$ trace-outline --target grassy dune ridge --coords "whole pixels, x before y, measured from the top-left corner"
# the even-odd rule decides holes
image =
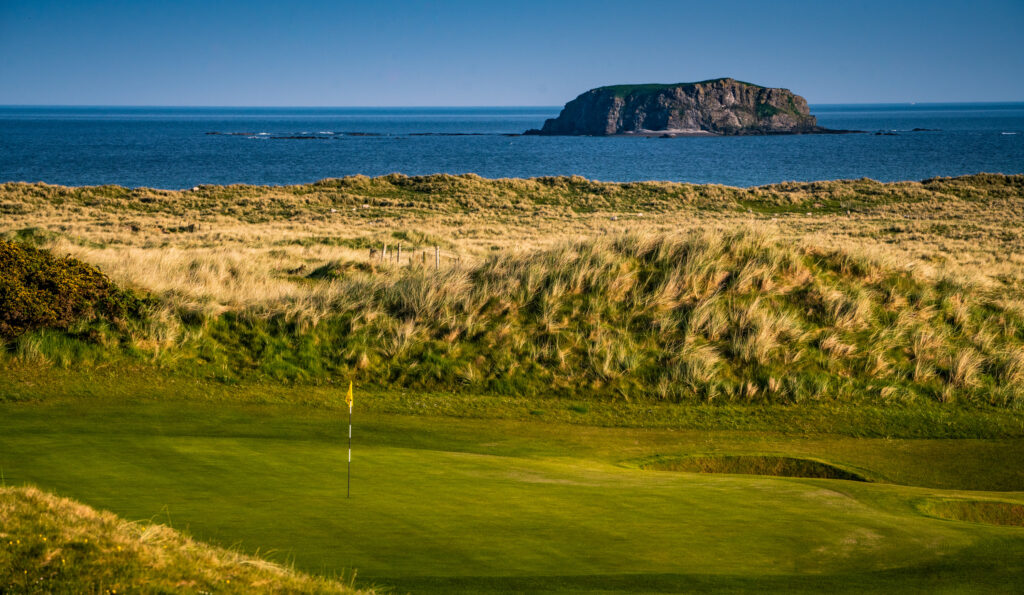
[[[327,216],[330,208],[347,206],[368,208],[417,207],[439,212],[455,212],[468,209],[518,208],[541,213],[548,207],[565,207],[580,212],[627,208],[668,211],[691,205],[705,207],[758,206],[767,210],[810,205],[835,210],[897,202],[908,203],[959,200],[982,202],[1019,198],[1024,188],[1024,175],[980,174],[951,178],[934,178],[920,182],[879,182],[869,179],[782,183],[746,188],[717,185],[650,181],[620,183],[589,180],[580,176],[558,177],[487,179],[474,174],[413,176],[394,174],[373,178],[359,175],[294,186],[204,185],[181,191],[113,186],[69,187],[39,183],[31,184],[16,182],[0,184],[6,213],[21,214],[30,206],[88,206],[114,212],[185,214],[191,213],[239,216],[252,222],[311,212]]]
[[[7,352],[16,360],[68,364],[106,361],[111,343],[129,345],[120,352],[171,369],[229,381],[247,378],[317,383],[341,376],[391,386],[518,395],[587,395],[602,399],[797,403],[829,399],[891,402],[954,401],[1019,408],[1024,399],[1024,307],[1015,272],[929,268],[925,259],[897,264],[882,243],[871,247],[790,239],[768,223],[794,209],[828,221],[852,217],[854,210],[957,208],[965,217],[979,208],[1019,210],[1024,176],[985,175],[886,185],[865,180],[776,185],[751,189],[659,183],[607,184],[576,178],[489,181],[475,176],[391,177],[356,177],[291,187],[205,186],[182,192],[5,184],[0,207],[13,215],[10,227],[66,212],[68,224],[9,228],[7,236],[44,245],[94,263],[123,283],[154,293],[163,305],[126,341],[90,342],[86,333],[34,333],[11,338]],[[711,231],[649,225],[642,216],[703,218]],[[605,226],[627,215],[579,222],[586,213],[605,213],[632,212],[634,224],[619,231]],[[371,249],[400,243],[407,249],[400,262]],[[563,220],[590,231],[556,241]],[[521,244],[517,250],[479,241],[502,234]],[[1007,227],[1001,241],[993,236],[987,248],[1020,241]],[[445,260],[436,270],[432,245],[444,246]],[[336,235],[315,235],[317,218]],[[755,207],[774,219],[757,220]]]
[[[568,244],[514,258],[491,257],[479,265],[436,272],[416,267],[388,275],[355,273],[330,282],[331,300],[321,309],[334,313],[319,319],[225,315],[214,319],[196,345],[196,358],[229,370],[245,369],[282,380],[313,380],[319,376],[348,375],[415,388],[470,388],[503,394],[587,393],[615,398],[654,397],[662,400],[801,401],[825,398],[852,398],[865,393],[896,400],[920,397],[948,401],[960,398],[1017,406],[1024,377],[1024,318],[1018,302],[948,280],[932,282],[839,252],[805,251],[746,231],[732,234],[710,234],[676,240],[661,236],[629,236]]]
[[[55,496],[32,487],[16,488],[0,487],[0,590],[6,593],[39,593],[198,592],[243,593],[249,592],[370,593],[327,578],[310,576],[264,560],[198,542],[164,525],[128,522],[109,512],[100,511],[68,499]]]

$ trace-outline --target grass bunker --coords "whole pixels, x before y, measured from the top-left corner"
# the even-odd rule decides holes
[[[700,455],[677,457],[657,457],[642,463],[640,467],[647,470],[706,473],[737,474],[826,479],[836,479],[865,482],[870,480],[861,475],[824,462],[808,459],[782,456],[760,455]]]
[[[1024,527],[1024,503],[1018,503],[990,500],[948,499],[941,499],[934,498],[923,500],[918,506],[919,510],[927,515],[943,519],[994,525]]]

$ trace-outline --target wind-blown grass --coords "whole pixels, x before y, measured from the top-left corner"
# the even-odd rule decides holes
[[[748,189],[653,182],[610,184],[573,177],[491,181],[472,175],[396,176],[354,177],[289,187],[203,186],[187,191],[17,184],[0,184],[1,235],[78,257],[129,288],[147,292],[162,304],[146,321],[102,342],[57,329],[29,333],[7,344],[6,359],[71,366],[127,355],[173,370],[225,380],[321,382],[341,376],[396,387],[525,395],[572,394],[605,399],[787,403],[868,398],[882,403],[926,400],[1019,406],[1024,367],[1021,329],[1024,298],[1024,236],[1018,222],[1024,211],[1024,176],[980,175],[886,184],[866,180],[779,184]]]
[[[138,346],[164,365],[222,379],[267,378],[282,381],[320,382],[338,377],[407,388],[527,395],[586,395],[600,399],[798,403],[823,400],[956,401],[1015,407],[1024,403],[1024,389],[1020,384],[1024,326],[1021,308],[1007,293],[945,278],[936,280],[850,253],[802,246],[750,230],[679,237],[633,234],[573,242],[515,256],[495,255],[474,263],[437,270],[419,263],[391,268],[341,267],[342,274],[303,280],[285,312],[259,305],[212,314],[168,301],[163,343],[143,336]],[[18,353],[39,336],[33,334],[16,344]]]
[[[787,183],[751,188],[649,182],[620,184],[596,182],[577,177],[489,180],[474,175],[405,177],[397,174],[373,179],[359,176],[288,187],[202,186],[184,192],[110,186],[73,188],[40,184],[0,183],[0,235],[42,245],[97,266],[118,282],[156,292],[169,301],[215,313],[254,306],[286,313],[302,305],[316,286],[297,283],[315,269],[339,260],[389,268],[400,244],[403,262],[434,263],[434,246],[440,248],[440,268],[476,263],[494,254],[506,256],[553,247],[569,239],[599,238],[622,233],[678,235],[704,229],[729,232],[752,223],[784,238],[858,254],[866,252],[992,284],[1024,288],[1024,231],[1017,223],[1024,214],[1024,176],[980,175],[883,184],[869,180]],[[388,259],[380,259],[383,246],[388,246]]]

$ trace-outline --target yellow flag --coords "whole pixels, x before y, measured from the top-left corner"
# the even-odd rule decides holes
[[[346,402],[351,409],[353,402],[353,385],[350,379],[350,383],[346,397]]]

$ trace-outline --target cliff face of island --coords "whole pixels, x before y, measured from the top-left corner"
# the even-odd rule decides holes
[[[529,130],[527,134],[554,135],[610,135],[629,134],[652,135],[717,135],[794,134],[840,132],[819,127],[804,98],[786,89],[764,87],[727,78],[691,83],[605,86],[587,91],[568,103],[557,118],[547,120],[540,130]]]

